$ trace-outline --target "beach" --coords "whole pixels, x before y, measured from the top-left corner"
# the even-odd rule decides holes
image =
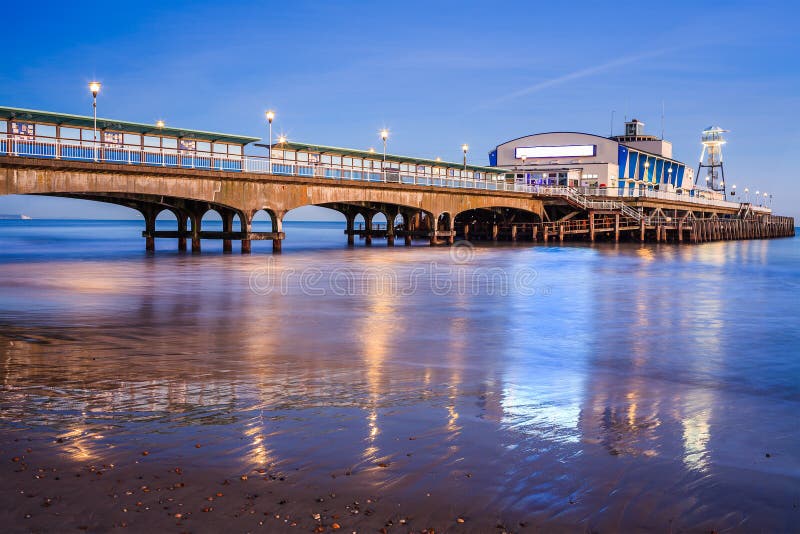
[[[226,255],[210,246],[196,256],[165,248],[145,254],[136,222],[0,221],[0,474],[0,520],[8,532],[72,531],[265,532],[711,532],[794,531],[800,519],[800,422],[800,320],[797,238],[686,245],[625,243],[427,247],[344,246],[338,223],[293,223],[281,256],[254,247],[253,255]]]

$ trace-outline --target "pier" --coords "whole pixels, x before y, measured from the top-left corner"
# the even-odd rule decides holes
[[[362,238],[368,246],[379,240],[390,246],[424,240],[431,245],[449,245],[458,239],[519,242],[608,241],[662,242],[693,244],[721,240],[789,237],[795,234],[793,218],[774,215],[769,207],[667,191],[520,183],[515,171],[493,166],[479,166],[327,146],[285,142],[279,144],[251,146],[257,138],[98,118],[98,132],[94,131],[91,117],[0,107],[0,159],[0,194],[45,195],[84,199],[123,205],[141,212],[145,222],[143,235],[147,251],[155,251],[157,239],[177,240],[179,249],[200,252],[202,240],[222,240],[224,252],[233,252],[233,241],[239,241],[241,252],[250,253],[252,240],[271,240],[275,253],[282,250],[284,216],[293,209],[311,204],[341,212],[346,220],[345,234],[348,244]],[[166,209],[177,218],[177,231],[160,231],[155,228],[156,217]],[[212,209],[222,217],[222,232],[202,229],[203,216]],[[271,220],[271,232],[253,231],[253,219],[263,210]],[[246,154],[246,148],[266,150],[269,156]],[[387,223],[373,221],[380,213]]]

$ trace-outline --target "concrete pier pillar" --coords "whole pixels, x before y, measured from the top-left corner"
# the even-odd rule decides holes
[[[619,242],[620,234],[620,215],[618,212],[615,216],[614,237],[615,242]]]
[[[499,227],[496,223],[492,225],[492,241],[496,242],[497,240],[498,242],[499,231]]]
[[[438,218],[434,216],[430,216],[430,246],[434,246],[438,244],[436,235],[438,230]]]
[[[354,246],[355,242],[354,227],[354,221],[356,216],[356,212],[345,212],[346,222],[347,246]]]
[[[532,241],[535,242],[537,241],[538,228],[537,226],[533,226],[532,229]]]
[[[558,230],[558,234],[559,242],[563,242],[564,240],[565,234],[565,230],[563,225],[560,225]]]
[[[177,214],[179,236],[178,239],[178,250],[184,253],[187,249],[187,241],[186,237],[187,227],[187,218],[186,214],[181,212]]]
[[[640,242],[644,242],[645,240],[646,225],[644,220],[642,220],[640,224]]]
[[[656,242],[660,242],[662,237],[662,225],[656,225]]]
[[[470,229],[468,224],[465,224],[464,227],[463,232],[464,230],[464,237],[463,235],[464,240],[468,240],[469,238],[469,231]]]
[[[517,240],[517,227],[516,225],[512,225],[511,230],[511,240],[512,242],[516,242]]]
[[[543,242],[546,243],[548,242],[549,235],[548,234],[548,229],[549,228],[545,227],[543,229]]]
[[[222,222],[223,232],[228,233],[232,233],[232,228],[234,213],[230,212],[224,212],[222,215]],[[223,253],[232,253],[232,240],[229,238],[223,238]]]
[[[200,238],[201,224],[202,214],[194,213],[190,215],[191,219],[191,231],[192,253],[201,253],[201,242]]]
[[[365,232],[365,246],[372,246],[372,234],[371,236],[372,228],[372,221],[375,214],[366,214],[364,218],[365,220],[364,228]]]
[[[680,244],[681,243],[683,242],[683,223],[679,221],[677,228],[677,240]]]
[[[251,254],[251,241],[249,237],[252,230],[252,222],[253,214],[249,213],[240,213],[241,229],[242,234],[241,245],[241,254]]]
[[[277,211],[270,213],[272,220],[272,233],[279,234],[283,232],[283,218],[286,212],[284,211]],[[282,251],[282,239],[277,237],[273,237],[272,244],[273,254],[280,254]]]
[[[387,221],[387,234],[386,232],[387,240],[387,246],[390,247],[394,246],[395,242],[394,225],[395,216],[390,215],[388,212],[385,216]]]
[[[148,252],[155,252],[155,240],[154,236],[155,228],[155,221],[157,214],[156,209],[143,209],[141,212],[145,219],[146,250]]]

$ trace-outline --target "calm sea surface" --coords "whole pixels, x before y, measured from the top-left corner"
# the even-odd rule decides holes
[[[471,509],[528,513],[536,520],[627,529],[631,526],[797,531],[800,520],[800,239],[788,239],[685,245],[538,245],[386,248],[384,241],[347,248],[342,223],[287,223],[283,255],[272,256],[270,242],[254,242],[251,256],[221,254],[221,244],[204,240],[202,255],[178,253],[174,240],[158,240],[156,254],[145,254],[140,222],[92,221],[0,221],[0,432],[4,437],[40,435],[65,436],[64,459],[76,462],[117,462],[146,448],[194,465],[243,470],[266,465],[301,471],[305,480],[321,480],[343,470],[363,473],[359,483],[399,500],[429,493]]]

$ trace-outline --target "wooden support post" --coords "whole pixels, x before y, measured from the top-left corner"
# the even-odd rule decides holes
[[[543,242],[546,243],[548,242],[549,235],[548,228],[545,226],[543,229]]]
[[[468,240],[469,238],[469,225],[465,223],[463,231],[464,236],[464,240]]]
[[[512,242],[516,242],[517,240],[517,227],[516,225],[512,225],[511,230],[511,238]]]
[[[564,227],[565,226],[561,225],[559,227],[558,238],[559,236],[559,242],[563,242],[564,241],[565,231]]]
[[[620,234],[620,214],[616,212],[615,217],[614,236],[615,242],[619,242]]]
[[[498,241],[499,230],[499,226],[497,224],[493,224],[492,227],[492,241]]]
[[[660,242],[661,241],[662,227],[661,225],[656,225],[656,242]]]
[[[644,242],[645,240],[646,225],[644,220],[642,220],[640,224],[640,242]]]
[[[532,227],[532,240],[533,242],[537,242],[538,227],[535,225],[533,226]]]
[[[589,227],[590,241],[593,242],[595,241],[595,219],[594,212],[589,211]]]
[[[684,242],[683,241],[683,223],[682,221],[678,223],[677,230],[677,241],[680,243]]]

